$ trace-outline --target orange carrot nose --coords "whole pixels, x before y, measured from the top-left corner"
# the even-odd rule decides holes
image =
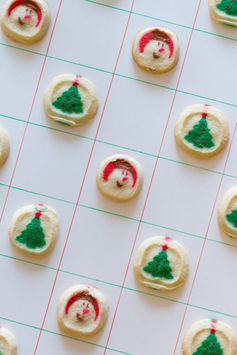
[[[164,51],[164,48],[162,47],[158,49],[160,50],[159,51],[160,53]]]
[[[85,308],[83,310],[83,315],[85,315],[89,313],[89,309]]]

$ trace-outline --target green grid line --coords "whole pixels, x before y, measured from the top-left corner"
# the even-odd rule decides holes
[[[13,190],[25,192],[36,196],[48,198],[57,201],[65,203],[71,205],[76,205],[76,202],[56,197],[52,195],[49,195],[40,193],[12,185],[11,186],[7,184],[3,183],[0,183],[0,186],[8,188],[9,187]],[[167,226],[162,225],[144,220],[142,220],[141,223],[164,229],[168,231],[176,232],[188,237],[193,237],[204,240],[205,238],[204,236],[174,228]],[[128,216],[113,212],[105,210],[91,206],[83,204],[84,203],[79,203],[78,205],[79,207],[106,214],[136,222],[140,222],[138,218]],[[215,238],[208,237],[207,239],[212,242],[232,247],[237,248],[237,245],[229,243],[214,239]]]
[[[176,299],[147,291],[145,291],[126,286],[124,286],[100,279],[91,277],[81,274],[62,269],[59,269],[59,273],[66,274],[91,281],[97,282],[108,285],[113,287],[122,288],[128,291],[140,294],[158,299],[165,301],[190,307],[196,309],[200,309],[204,311],[213,313],[231,318],[237,319],[237,315],[231,313],[225,312],[220,311],[215,309],[201,306],[191,303],[189,303]],[[14,257],[1,253],[0,252],[0,257],[8,259],[17,261],[18,262],[40,267],[52,270],[57,271],[57,268],[51,267],[43,264],[37,263],[22,259]],[[39,328],[35,326],[32,326],[28,324],[11,320],[13,322],[39,330]],[[9,319],[1,317],[0,319],[10,320]],[[93,345],[102,346],[97,344],[91,343]],[[127,354],[127,353],[116,350],[119,352]],[[64,336],[60,333],[59,333],[55,334]],[[116,349],[109,349],[114,351]],[[71,338],[77,340],[79,339],[73,338]],[[43,329],[44,331],[48,330]],[[50,332],[52,331],[47,331]]]
[[[66,338],[74,340],[87,344],[92,345],[96,347],[103,348],[104,350],[105,346],[98,344],[94,342],[88,341],[80,338],[76,338],[68,335],[57,332],[52,331],[48,329],[43,328],[42,330],[44,333],[48,333]],[[26,327],[32,329],[37,330],[41,330],[41,328],[36,326],[31,325],[23,322],[8,318],[0,316],[0,319],[8,322]],[[128,355],[132,355],[134,354],[130,353],[113,348],[107,348],[110,350],[117,353]]]

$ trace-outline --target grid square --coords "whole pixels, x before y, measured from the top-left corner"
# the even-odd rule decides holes
[[[134,250],[125,284],[129,289],[138,290],[138,292],[142,292],[163,298],[166,298],[185,303],[188,297],[191,287],[199,257],[204,240],[190,235],[186,235],[176,231],[174,231],[145,223],[142,223]],[[133,267],[135,256],[140,245],[143,241],[151,237],[158,236],[160,235],[167,236],[173,238],[183,245],[186,250],[188,254],[189,260],[189,271],[187,279],[184,285],[177,289],[172,291],[166,291],[168,292],[154,290],[143,286],[138,282],[136,280],[133,273]]]
[[[177,93],[171,116],[169,122],[168,126],[161,151],[161,157],[167,158],[172,160],[179,161],[185,164],[189,164],[205,169],[212,170],[218,172],[222,172],[224,168],[230,145],[231,139],[233,135],[234,129],[236,122],[236,108],[231,106],[225,105],[221,103],[217,103],[210,100],[203,100],[197,97],[184,94],[179,92]],[[186,152],[177,145],[175,140],[174,133],[174,128],[176,121],[179,117],[181,113],[187,106],[201,103],[206,103],[212,105],[216,107],[225,113],[228,119],[229,123],[230,135],[229,142],[223,151],[218,154],[210,159],[199,159],[195,157],[191,154]],[[228,167],[227,170],[231,170]]]
[[[92,142],[84,139],[63,133],[49,130],[46,128],[42,128],[33,126],[29,126],[22,150],[15,176],[13,180],[13,185],[33,191],[55,197],[75,202],[81,185],[92,145]],[[66,183],[67,188],[62,189]]]
[[[115,65],[127,20],[128,16],[127,12],[119,11],[109,7],[102,6],[82,0],[68,0],[62,3],[61,11],[50,48],[50,54],[61,58],[88,65],[94,67],[112,71]],[[72,35],[75,41],[67,40],[68,33]],[[109,53],[105,58],[104,53],[107,52]]]
[[[220,178],[218,174],[211,173],[195,168],[178,164],[160,159],[157,167],[144,216],[144,220],[152,223],[186,232],[200,236],[204,236],[207,228],[219,184]]]
[[[31,263],[38,263],[42,265],[46,265],[46,267],[57,268],[60,259],[71,220],[75,206],[64,202],[38,195],[33,192],[22,191],[17,189],[11,188],[2,221],[0,225],[0,234],[3,238],[0,238],[0,250],[1,254],[9,256],[27,261]],[[52,207],[57,211],[59,217],[59,221],[60,227],[55,246],[52,252],[47,255],[43,256],[39,258],[32,257],[22,253],[13,248],[9,240],[8,234],[8,230],[12,217],[16,210],[26,205],[41,203],[47,204]]]
[[[95,344],[102,346],[104,346],[106,342],[110,328],[112,319],[115,309],[117,298],[118,298],[119,288],[112,285],[107,284],[96,281],[89,281],[86,279],[75,275],[71,275],[66,273],[60,272],[57,281],[51,301],[44,328],[45,329],[53,332],[60,333],[57,322],[56,314],[56,310],[59,299],[62,293],[68,288],[74,285],[81,284],[89,284],[99,289],[107,296],[110,308],[109,312],[108,319],[102,331],[95,335],[90,337],[90,341]],[[78,352],[80,353],[80,346],[85,344],[78,342]],[[64,345],[68,346],[67,344]]]
[[[133,80],[128,80],[122,77],[115,77],[110,95],[107,103],[106,108],[98,138],[105,141],[146,152],[156,155],[163,136],[163,133],[168,116],[173,95],[172,91],[155,86],[149,85]],[[149,141],[143,138],[149,135]],[[118,101],[118,96],[122,99]],[[125,133],[130,131],[130,135]]]
[[[181,25],[192,26],[196,11],[197,11],[198,1],[190,1],[182,0],[178,2],[175,2],[171,0],[159,0],[157,3],[152,0],[148,0],[145,2],[139,1],[135,2],[134,11],[144,15],[152,19],[157,18],[164,21],[163,27],[168,26],[168,23],[166,26],[166,22],[175,22]],[[188,12],[189,16],[186,16]],[[184,12],[184,8],[186,9]]]
[[[190,36],[191,30],[187,28],[183,28],[172,24],[167,25],[160,21],[151,19],[133,14],[130,21],[129,26],[124,43],[121,54],[116,73],[125,77],[133,78],[150,83],[154,85],[162,85],[171,89],[172,90],[176,87],[179,75],[181,69],[185,54],[186,49],[188,42]],[[134,61],[132,57],[132,45],[134,38],[139,31],[145,28],[151,27],[153,26],[166,27],[177,35],[179,39],[180,49],[180,56],[179,61],[177,65],[174,69],[169,72],[158,75],[151,73],[140,68]]]
[[[237,47],[233,45],[233,41],[228,41],[218,37],[213,36],[211,39],[211,51],[210,48],[210,35],[206,33],[194,32],[193,35],[188,56],[185,65],[179,87],[179,90],[182,90],[213,99],[222,101],[233,104],[236,102],[237,78],[237,73],[230,69],[235,67],[235,60],[237,53]],[[219,65],[218,69],[213,65],[218,59]],[[216,85],[208,85],[208,83],[216,83]],[[224,70],[227,65],[230,70]],[[195,71],[193,65],[194,61],[195,63]],[[200,58],[197,62],[196,58]]]
[[[80,204],[96,208],[102,210],[136,219],[140,218],[146,195],[149,184],[149,179],[152,173],[153,167],[155,162],[155,158],[143,154],[119,148],[115,146],[97,142],[93,154],[88,171],[87,176],[81,196]],[[105,158],[114,154],[127,154],[139,161],[143,169],[144,177],[143,185],[141,190],[137,196],[129,201],[121,203],[111,200],[102,195],[96,185],[96,173],[100,163]]]
[[[109,344],[112,348],[120,348],[135,355],[154,354],[172,354],[172,350],[174,346],[176,332],[178,324],[181,322],[181,318],[184,311],[184,305],[160,299],[156,297],[140,294],[136,292],[128,290],[124,290],[120,303],[119,310],[115,319],[114,327]],[[168,333],[163,324],[169,324]],[[134,334],[135,332],[136,341],[134,341]]]
[[[136,232],[137,222],[91,209],[84,208],[79,206],[71,232],[69,240],[62,264],[62,269],[116,284],[122,284],[123,279],[133,240]],[[100,261],[103,255],[103,262]]]
[[[92,0],[85,0],[93,3],[94,1],[95,3],[103,5],[117,9],[122,9],[130,11],[129,10],[131,9],[132,3],[134,1],[130,0],[122,0],[118,2],[120,3],[116,3],[112,0],[100,0],[96,1]]]
[[[41,324],[44,312],[46,306],[51,285],[52,285],[55,271],[29,264],[20,261],[14,260],[0,256],[1,261],[0,264],[0,277],[2,281],[0,312],[2,318],[7,318],[34,326],[39,327]],[[18,302],[15,301],[17,297]]]
[[[236,285],[234,281],[236,272],[235,270],[236,260],[236,248],[226,245],[224,245],[207,240],[198,271],[191,298],[190,303],[219,312],[237,317],[235,302],[237,295]],[[224,294],[227,289],[228,297]],[[209,277],[207,277],[207,269],[209,273]],[[220,292],[220,286],[223,291],[224,292]]]
[[[34,124],[37,124],[50,127],[49,128],[62,131],[67,132],[73,135],[80,135],[88,137],[95,137],[96,131],[103,108],[112,75],[104,72],[80,66],[74,63],[69,63],[64,61],[49,57],[46,62],[36,97],[30,121]],[[46,116],[43,105],[43,99],[44,93],[53,77],[65,73],[73,73],[82,75],[86,77],[94,83],[96,87],[99,103],[99,108],[96,116],[87,123],[77,127],[70,127],[56,122]]]

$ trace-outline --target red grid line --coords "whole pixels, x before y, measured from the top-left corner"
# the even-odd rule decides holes
[[[156,170],[158,165],[160,152],[163,146],[164,140],[170,119],[175,101],[177,93],[184,67],[186,61],[192,38],[200,7],[202,0],[199,1],[195,17],[193,23],[188,42],[184,58],[179,75],[171,105],[166,123],[162,138],[158,152],[151,178],[147,193],[145,200],[140,218],[138,224],[138,226],[135,237],[130,254],[123,281],[118,298],[117,304],[115,310],[110,329],[108,337],[106,342],[105,349],[103,354],[105,355],[108,348],[109,343],[111,336],[115,320],[118,310],[123,292],[132,257],[138,237],[143,217],[147,204],[148,199],[150,194],[151,187],[153,182]]]
[[[58,18],[62,2],[62,0],[60,0],[53,26],[48,44],[43,62],[38,80],[35,92],[33,98],[28,116],[26,122],[19,148],[17,155],[16,161],[14,166],[7,192],[3,206],[0,217],[0,223],[1,223],[5,210],[9,195],[12,184],[16,171],[21,153],[23,145],[27,131],[29,124],[35,101],[38,91],[40,83],[46,63],[47,57],[51,43],[54,32]]]
[[[220,191],[221,187],[224,177],[224,175],[228,161],[231,149],[235,134],[237,126],[237,123],[236,123],[232,137],[227,156],[225,162],[221,178],[218,187],[213,206],[205,235],[205,238],[203,242],[195,271],[194,277],[191,286],[186,303],[185,309],[184,312],[176,341],[174,350],[173,355],[176,353],[177,348],[179,340],[183,327],[189,304],[194,286],[196,279],[198,271],[204,251],[204,248],[206,244],[207,238],[211,223],[214,213],[217,201]]]
[[[36,354],[42,334],[42,333],[52,298],[55,288],[62,262],[68,242],[72,227],[78,207],[81,195],[91,160],[94,150],[96,142],[104,115],[107,103],[115,76],[115,74],[121,54],[130,21],[135,0],[133,0],[124,32],[122,40],[114,68],[112,76],[110,82],[108,90],[99,122],[94,139],[93,138],[93,143],[89,157],[81,186],[79,192],[74,210],[67,235],[59,262],[56,272],[49,298],[46,309],[40,329],[34,352],[34,355]]]

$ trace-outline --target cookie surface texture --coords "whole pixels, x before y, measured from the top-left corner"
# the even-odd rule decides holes
[[[194,323],[189,330],[185,336],[182,345],[183,355],[210,355],[214,354],[219,355],[235,355],[237,348],[237,342],[236,337],[231,327],[225,323],[221,321],[214,319],[203,319]]]
[[[158,27],[150,27],[152,28],[147,28],[139,32],[136,36],[133,43],[132,51],[133,57],[136,63],[142,68],[146,70],[151,71],[155,73],[162,73],[170,71],[177,64],[179,57],[179,45],[177,36],[172,32],[167,29]]]
[[[176,122],[174,130],[175,138],[178,145],[187,152],[199,158],[208,158],[213,156],[220,152],[227,144],[229,137],[229,128],[228,121],[224,113],[215,107],[208,105],[198,104],[186,107]]]
[[[91,336],[98,332],[105,324],[108,314],[109,307],[105,295],[95,287],[87,285],[76,285],[64,291],[59,301],[57,309],[57,318],[59,326],[64,332],[72,336]]]
[[[237,0],[209,0],[209,10],[211,15],[213,19],[224,24],[236,27],[237,25]]]
[[[98,101],[96,89],[93,83],[84,77],[78,76],[71,74],[63,74],[53,78],[44,95],[44,105],[45,111],[48,117],[60,123],[71,126],[77,126],[92,118],[96,115],[98,108]]]
[[[219,205],[218,212],[218,220],[221,230],[228,235],[232,237],[237,238],[237,186],[235,186],[226,191]]]
[[[139,282],[144,286],[160,290],[172,290],[181,286],[186,280],[188,273],[188,265],[189,265],[187,252],[182,245],[172,238],[163,236],[156,236],[145,240],[140,246],[135,257],[134,266],[134,273],[137,280]]]
[[[109,198],[114,199],[119,201],[123,201],[128,200],[132,198],[140,191],[142,183],[143,177],[141,165],[133,158],[127,155],[118,154],[116,155],[110,156],[103,160],[100,165],[97,174],[97,185],[100,191]]]
[[[30,205],[23,207],[16,212],[13,217],[9,229],[9,236],[12,243],[17,249],[28,254],[35,256],[39,256],[48,252],[54,247],[56,240],[58,232],[59,226],[59,219],[56,211],[52,208],[46,205],[39,204],[37,205]]]
[[[43,0],[12,0],[6,2],[3,11],[1,18],[1,25],[4,32],[11,39],[21,43],[28,44],[32,44],[39,41],[47,33],[50,22],[50,10],[48,4]]]
[[[0,327],[0,354],[3,355],[16,355],[17,346],[16,345],[16,339],[14,334],[6,328]]]
[[[0,166],[4,164],[8,157],[10,149],[10,144],[8,135],[5,129],[1,127],[0,128]]]

